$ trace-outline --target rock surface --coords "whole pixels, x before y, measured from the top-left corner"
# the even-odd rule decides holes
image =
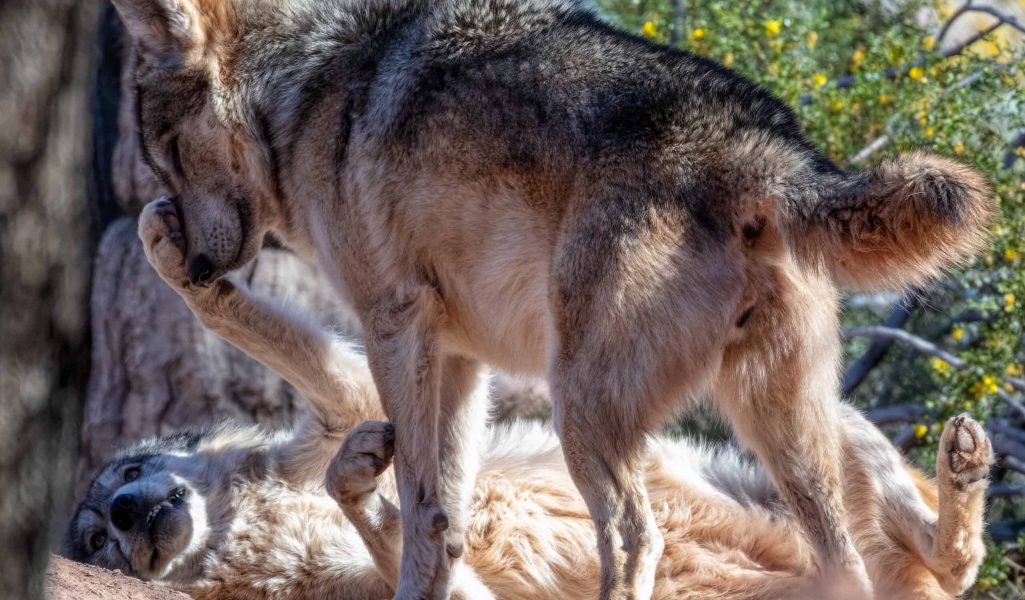
[[[189,596],[182,593],[164,588],[155,587],[140,580],[128,577],[117,571],[110,571],[97,567],[74,562],[60,557],[54,556],[51,561],[47,573],[46,589],[48,597],[52,600],[188,600]]]

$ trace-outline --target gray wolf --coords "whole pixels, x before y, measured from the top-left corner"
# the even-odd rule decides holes
[[[744,445],[756,451],[813,547],[823,598],[865,598],[873,594],[843,501],[845,485],[837,385],[839,286],[896,287],[922,282],[981,247],[994,207],[982,176],[958,162],[919,152],[887,160],[867,173],[844,173],[811,145],[789,108],[750,81],[711,62],[616,31],[574,0],[114,0],[139,48],[134,72],[141,149],[175,199],[181,230],[186,266],[175,282],[206,287],[253,258],[268,234],[317,261],[362,320],[370,369],[396,433],[395,467],[402,517],[402,557],[397,598],[444,598],[463,551],[467,509],[485,428],[484,364],[547,376],[553,398],[553,416],[568,470],[596,525],[602,599],[650,597],[664,543],[651,504],[642,461],[648,434],[698,397],[712,396]]]
[[[394,429],[378,420],[384,415],[365,357],[351,344],[333,337],[226,279],[209,288],[175,287],[200,320],[291,381],[310,402],[309,418],[292,433],[228,424],[142,442],[119,452],[97,475],[68,530],[68,555],[186,591],[198,598],[331,598],[378,599],[394,592],[399,576],[401,523],[389,461],[394,453]],[[653,594],[658,600],[796,598],[817,586],[813,550],[763,468],[732,449],[661,436],[652,441],[640,460],[655,520],[668,548],[659,560]],[[981,426],[964,416],[949,420],[943,434],[933,482],[905,463],[893,446],[852,407],[840,406],[838,423],[847,481],[842,500],[852,511],[851,531],[879,599],[952,599],[971,585],[984,554],[982,539],[986,477],[993,454]],[[466,559],[453,578],[454,596],[462,598],[586,598],[598,593],[599,565],[591,550],[595,533],[584,501],[575,488],[555,436],[536,422],[493,426],[486,435],[481,470],[474,483],[468,513]],[[156,268],[171,281],[185,268],[184,253],[169,251],[161,240],[176,233],[172,204],[158,201],[146,208],[140,225]]]

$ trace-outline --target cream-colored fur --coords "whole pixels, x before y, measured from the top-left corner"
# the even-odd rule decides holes
[[[198,597],[294,597],[315,592],[355,598],[375,598],[366,573],[354,567],[372,561],[386,590],[396,589],[403,538],[394,482],[387,468],[400,441],[390,425],[376,421],[383,415],[364,359],[352,349],[274,308],[225,278],[206,288],[183,284],[185,262],[177,215],[172,203],[160,199],[144,208],[139,229],[147,255],[164,280],[175,288],[203,323],[292,382],[310,400],[315,416],[291,444],[282,444],[283,480],[302,480],[327,470],[326,492],[334,498],[345,517],[324,503],[323,491],[271,483],[238,485],[247,491],[233,511],[237,519],[258,520],[208,560],[208,572],[187,588]],[[653,598],[665,599],[826,598],[812,543],[801,531],[799,517],[785,507],[765,470],[729,448],[718,449],[664,438],[652,438],[638,456],[638,470],[648,495],[648,507],[664,542],[652,583]],[[852,539],[864,561],[877,598],[883,600],[952,598],[972,584],[982,557],[983,500],[992,451],[981,426],[963,415],[949,421],[942,437],[935,484],[907,465],[886,438],[851,407],[836,404],[831,420],[810,425],[837,427],[844,472],[841,501],[849,510]],[[596,533],[586,505],[575,487],[555,435],[536,424],[493,428],[483,442],[482,466],[468,495],[465,565],[453,571],[454,594],[462,598],[589,598],[598,593],[600,567],[592,552]],[[354,547],[347,535],[357,530],[365,547]],[[222,440],[227,447],[245,441]]]

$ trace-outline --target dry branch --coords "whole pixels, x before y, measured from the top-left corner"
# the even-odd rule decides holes
[[[903,342],[921,353],[938,358],[959,369],[965,367],[966,363],[958,357],[944,350],[935,344],[904,330],[893,327],[881,326],[866,326],[851,328],[844,332],[845,339],[856,337],[872,337],[896,340]]]

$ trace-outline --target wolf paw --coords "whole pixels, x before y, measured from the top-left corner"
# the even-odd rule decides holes
[[[393,457],[395,436],[394,428],[390,423],[377,421],[367,421],[358,426],[349,433],[341,448],[332,461],[328,469],[326,480],[327,491],[334,500],[341,504],[349,504],[357,502],[377,489],[377,478],[390,464]]]
[[[168,197],[161,197],[145,205],[138,221],[138,234],[143,243],[145,255],[150,263],[167,283],[177,289],[185,289],[189,288],[186,263],[186,243],[177,209],[174,203]]]
[[[991,444],[982,426],[965,413],[948,419],[940,443],[940,462],[946,460],[950,475],[956,485],[962,488],[986,478],[994,459]]]

